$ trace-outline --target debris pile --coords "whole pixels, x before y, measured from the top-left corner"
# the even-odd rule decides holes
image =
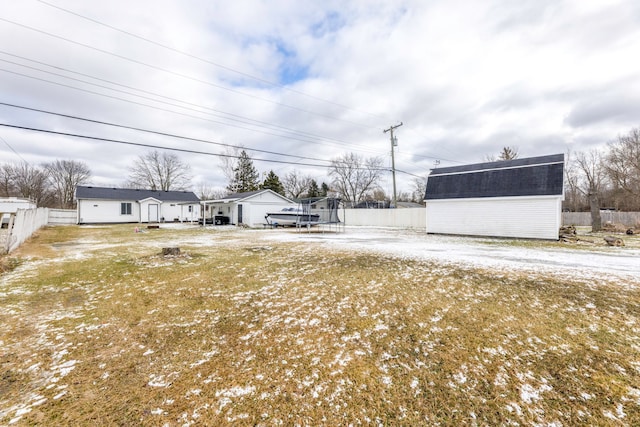
[[[613,236],[605,236],[603,238],[609,247],[610,246],[615,246],[617,247],[624,246],[624,242],[621,238]]]
[[[563,242],[575,243],[579,240],[577,236],[576,228],[572,225],[567,225],[569,226],[564,226],[560,227],[559,234],[559,240]]]

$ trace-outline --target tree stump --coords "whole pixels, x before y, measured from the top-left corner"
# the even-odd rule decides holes
[[[162,248],[162,255],[165,256],[176,256],[180,255],[180,248],[178,247],[165,247],[167,248]]]
[[[606,241],[607,245],[612,246],[621,247],[619,246],[624,246],[624,241],[620,238],[613,236],[605,236],[603,239]]]

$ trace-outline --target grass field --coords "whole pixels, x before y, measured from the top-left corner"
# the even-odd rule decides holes
[[[10,257],[1,258],[6,270],[0,278],[0,425],[474,425],[640,425],[640,282],[602,280],[590,283],[561,276],[519,271],[499,271],[332,247],[321,240],[276,242],[268,237],[283,230],[191,229],[163,229],[133,234],[133,226],[45,228]],[[161,247],[180,246],[181,256],[161,257]]]

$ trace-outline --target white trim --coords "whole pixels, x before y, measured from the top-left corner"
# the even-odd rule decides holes
[[[432,177],[443,176],[458,175],[476,173],[484,172],[489,171],[495,171],[513,169],[518,169],[531,167],[544,166],[559,164],[564,164],[564,162],[549,162],[545,163],[538,163],[526,165],[513,166],[503,167],[496,167],[484,169],[478,169],[474,170],[453,172],[445,173],[432,173],[427,176],[427,178]]]
[[[497,201],[520,200],[539,199],[558,198],[563,197],[559,194],[554,194],[550,195],[542,195],[520,196],[511,196],[489,197],[484,197],[466,198],[462,197],[458,198],[438,199],[427,199],[425,200],[427,204],[432,203],[449,203],[454,202],[458,203],[480,201]]]

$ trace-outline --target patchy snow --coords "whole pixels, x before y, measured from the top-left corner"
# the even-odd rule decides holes
[[[598,246],[588,247],[577,247],[558,243],[557,247],[548,247],[545,241],[537,245],[535,241],[526,241],[531,244],[512,245],[513,240],[489,238],[433,235],[427,234],[423,231],[360,227],[346,227],[343,233],[314,233],[281,231],[268,233],[265,238],[272,241],[305,242],[318,242],[333,245],[337,248],[358,251],[369,251],[415,259],[429,260],[446,264],[460,264],[472,267],[490,268],[494,270],[552,274],[596,282],[604,279],[605,275],[609,280],[616,279],[638,283],[640,276],[640,249],[634,248]]]
[[[313,253],[315,244],[351,252],[373,252],[402,258],[432,261],[439,264],[492,269],[498,278],[514,272],[534,276],[555,275],[592,284],[617,282],[625,286],[640,286],[640,250],[635,248],[587,247],[494,239],[428,235],[422,231],[372,228],[347,227],[344,233],[311,233],[288,230],[240,230],[235,228],[216,232],[204,229],[201,233],[170,237],[173,246],[208,247],[251,242],[262,250],[271,250],[280,242],[309,243],[309,253]],[[273,281],[256,291],[238,292],[229,297],[233,304],[262,304],[264,317],[246,324],[247,331],[236,337],[248,349],[244,354],[244,364],[257,357],[250,352],[253,346],[265,345],[265,329],[279,328],[304,350],[303,355],[310,358],[309,367],[325,366],[330,368],[329,377],[321,381],[315,370],[296,384],[299,395],[336,404],[336,411],[345,392],[345,373],[350,365],[356,365],[366,358],[378,356],[379,373],[373,373],[384,387],[397,387],[400,383],[394,373],[401,367],[409,372],[427,366],[419,356],[413,366],[392,349],[373,350],[372,342],[381,337],[390,336],[407,325],[398,325],[389,319],[398,315],[346,297],[337,301],[332,310],[349,312],[372,321],[361,331],[344,330],[335,332],[335,342],[316,345],[294,335],[306,329],[328,330],[333,327],[326,310],[307,294],[300,296],[300,307],[314,306],[308,313],[291,308],[276,299],[284,285],[277,276],[265,278]],[[81,310],[55,309],[42,314],[35,326],[39,346],[52,350],[50,363],[27,363],[24,372],[41,375],[55,402],[68,394],[63,379],[78,365],[89,361],[68,360],[76,346],[68,336],[53,327],[54,320],[84,318]],[[545,393],[557,392],[545,380],[530,373],[516,373],[507,363],[486,379],[501,391],[516,383],[516,392],[505,407],[507,411],[520,417],[525,413],[535,413],[545,399]],[[259,386],[273,380],[269,374],[255,372],[255,378],[240,386],[216,383],[215,401],[210,403],[218,412],[231,413],[235,403],[247,399],[274,399],[284,393],[278,386],[263,393]],[[79,241],[77,245],[65,245],[68,254],[52,260],[32,260],[0,279],[0,296],[32,293],[25,289],[10,289],[11,280],[28,277],[44,262],[60,263],[65,259],[83,259],[89,252],[118,247],[91,241]],[[433,351],[439,333],[451,330],[445,320],[449,307],[441,307],[417,325],[424,330],[425,336],[417,338],[422,348],[416,348],[416,355],[426,355]],[[163,359],[163,351],[136,344],[136,353],[146,357],[151,366],[160,371],[146,376],[148,387],[171,388],[182,372],[167,373],[153,361]],[[189,334],[197,333],[199,324],[220,320],[214,309],[195,312],[193,317],[180,317],[168,324],[158,323],[157,329],[181,327]],[[0,409],[0,416],[9,417],[9,424],[16,424],[35,407],[48,401],[42,396],[34,394],[25,397],[20,405]],[[483,365],[463,364],[449,376],[451,387],[460,390],[477,388],[474,378]],[[301,362],[293,355],[274,360],[274,369],[282,383],[292,382]],[[478,348],[483,364],[509,357],[508,343],[480,343]],[[218,342],[197,354],[184,366],[193,371],[221,354],[226,338],[220,337]],[[571,337],[588,331],[592,334],[619,332],[606,328],[596,319],[591,322],[565,328]],[[208,395],[202,385],[212,387],[221,377],[213,375],[199,377],[186,393],[189,398]],[[74,333],[91,335],[111,326],[111,323],[86,320],[74,327]],[[634,415],[620,403],[603,412],[603,416],[616,422]],[[518,340],[534,349],[545,347],[545,342],[536,336],[505,335],[506,340]],[[413,375],[409,387],[416,397],[434,385]],[[589,313],[602,310],[602,304],[586,301],[572,306],[570,310]],[[180,263],[174,260],[152,257],[138,263],[145,268]],[[197,421],[202,406],[181,417],[184,426]],[[640,389],[631,388],[624,399],[640,406]],[[17,316],[21,313],[18,305],[0,307],[0,314]],[[106,382],[110,377],[106,363],[99,363],[100,379]],[[385,285],[372,280],[366,287],[367,292],[377,292]],[[587,402],[598,396],[581,390],[575,398]],[[167,414],[167,409],[154,405],[149,413],[159,416]],[[149,248],[160,247],[162,240],[139,243]],[[227,417],[229,421],[246,419],[248,415],[242,413]],[[472,300],[492,295],[473,293],[463,296]],[[155,308],[146,312],[151,316],[165,309]],[[565,351],[559,343],[551,348],[556,352]],[[317,265],[304,270],[310,278]],[[211,239],[214,234],[224,233],[225,239]],[[167,398],[161,405],[171,405],[175,400]],[[620,375],[629,375],[622,367],[617,366]],[[639,363],[626,369],[640,370]],[[635,330],[636,324],[630,321],[628,327]],[[400,417],[407,416],[402,407]],[[544,425],[557,425],[552,420]],[[315,290],[313,281],[307,285]],[[533,356],[533,351],[521,355]],[[325,285],[317,283],[318,290]]]

